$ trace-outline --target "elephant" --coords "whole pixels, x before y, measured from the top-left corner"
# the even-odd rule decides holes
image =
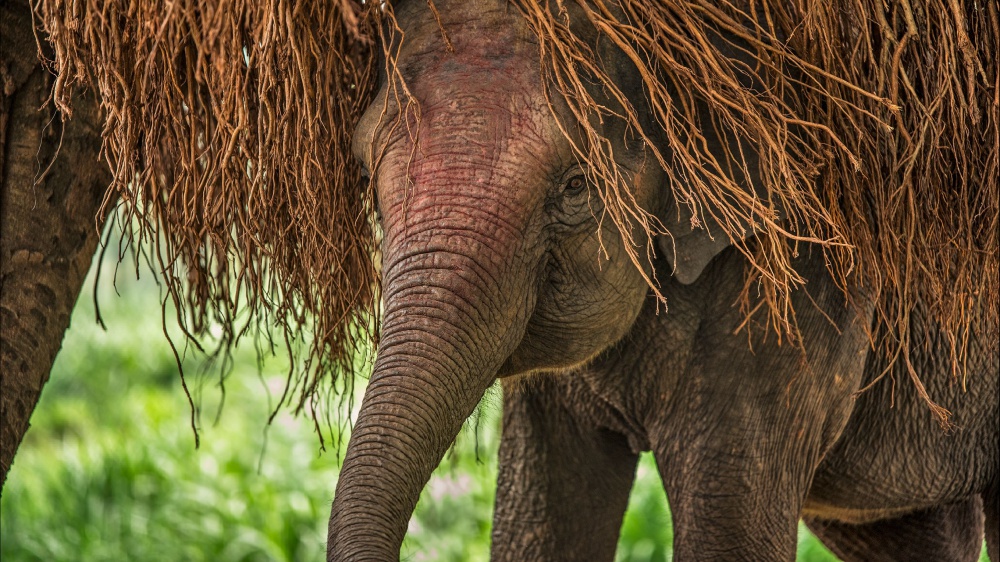
[[[625,233],[599,221],[603,204],[571,145],[577,130],[560,126],[573,118],[542,83],[537,46],[520,13],[502,0],[436,0],[437,11],[405,0],[393,6],[399,38],[393,71],[382,76],[382,89],[356,127],[354,149],[376,192],[381,230],[383,316],[379,350],[337,482],[329,525],[328,560],[395,560],[420,491],[489,386],[499,379],[503,388],[503,423],[492,550],[494,560],[612,560],[639,453],[652,450],[669,499],[675,527],[674,550],[677,559],[793,560],[800,518],[844,560],[976,560],[985,534],[991,559],[1000,560],[998,359],[982,336],[995,329],[985,311],[973,331],[966,386],[953,382],[947,371],[947,343],[915,314],[913,359],[935,401],[952,411],[958,431],[941,431],[913,385],[883,383],[857,394],[893,365],[871,342],[874,304],[862,286],[843,288],[830,274],[820,246],[803,244],[794,266],[809,282],[791,295],[800,337],[790,344],[748,318],[738,304],[749,259],[728,238],[711,235],[711,221],[696,229],[675,200],[645,141],[629,137],[619,119],[599,123],[637,202],[678,235],[654,240],[655,255],[643,266],[630,259]],[[624,91],[642,92],[634,68],[566,3],[566,9]],[[389,85],[398,79],[419,104],[419,124]],[[670,307],[665,313],[647,280],[656,278]],[[723,153],[723,141],[705,133],[713,151]],[[641,245],[646,232],[629,233]]]

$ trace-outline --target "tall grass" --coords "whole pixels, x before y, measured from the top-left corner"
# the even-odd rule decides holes
[[[200,396],[201,447],[195,450],[188,403],[181,389],[173,355],[161,332],[158,288],[150,279],[134,280],[118,274],[118,297],[109,282],[98,290],[107,332],[94,325],[94,304],[87,288],[75,311],[71,327],[8,480],[0,504],[0,557],[6,562],[39,560],[134,561],[218,560],[223,561],[317,561],[323,559],[326,524],[340,460],[334,447],[321,454],[311,421],[282,414],[269,427],[270,397],[285,381],[282,356],[259,365],[253,350],[238,350],[232,375],[227,379],[225,405],[216,424],[215,417],[221,398],[216,379],[204,374],[195,389]],[[422,494],[403,548],[404,560],[488,560],[490,526],[497,469],[499,401],[495,395],[479,409],[478,431],[469,424]],[[622,531],[618,561],[670,560],[671,525],[665,498],[652,459],[643,457]],[[816,540],[803,533],[799,560],[835,560]],[[198,360],[189,357],[186,371],[197,374]],[[104,281],[113,276],[113,266],[105,264]]]

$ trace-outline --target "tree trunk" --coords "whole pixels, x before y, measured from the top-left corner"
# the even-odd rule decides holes
[[[91,97],[74,99],[74,119],[64,122],[48,101],[53,77],[39,62],[28,1],[14,0],[0,4],[0,87],[4,91],[0,103],[0,344],[0,491],[54,361],[99,239],[102,220],[96,218],[105,189],[112,178],[106,165],[99,161],[101,122],[97,105]]]

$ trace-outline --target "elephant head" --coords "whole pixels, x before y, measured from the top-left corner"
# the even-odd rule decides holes
[[[438,15],[420,1],[396,5],[395,66],[383,79],[382,90],[357,127],[354,149],[375,184],[382,230],[383,321],[379,353],[347,451],[334,499],[329,530],[330,560],[396,559],[408,522],[423,486],[488,387],[499,377],[579,366],[618,341],[630,328],[648,294],[648,272],[630,260],[623,235],[607,222],[600,224],[603,203],[572,147],[580,141],[571,116],[556,94],[548,95],[542,81],[538,42],[518,10],[503,0],[437,1]],[[679,233],[687,229],[663,186],[666,177],[644,141],[629,133],[623,122],[611,119],[595,125],[614,146],[614,160],[637,202]],[[698,230],[669,244],[679,276],[692,279],[725,244]],[[624,91],[641,92],[641,82],[609,41],[602,45],[594,29],[581,28]],[[645,230],[630,233],[634,244],[649,241]],[[419,111],[408,105],[410,95]]]

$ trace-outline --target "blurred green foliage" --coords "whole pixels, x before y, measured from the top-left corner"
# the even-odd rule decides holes
[[[127,278],[123,268],[113,288],[114,265],[106,261],[99,294],[107,332],[96,326],[90,279],[75,310],[72,325],[10,474],[0,504],[0,557],[6,562],[42,560],[135,561],[217,560],[222,561],[317,561],[323,559],[327,519],[342,448],[328,442],[328,451],[321,454],[311,419],[281,413],[267,426],[272,404],[287,377],[282,355],[259,364],[253,349],[237,350],[225,387],[225,405],[215,422],[221,395],[215,370],[198,370],[198,359],[188,352],[184,363],[199,404],[200,449],[195,449],[189,404],[180,386],[175,359],[162,333],[158,288],[152,280]],[[487,561],[496,474],[500,400],[495,390],[489,394],[423,492],[402,551],[403,560]],[[617,560],[638,562],[670,560],[671,525],[665,497],[652,457],[644,454],[623,526]],[[814,538],[802,531],[799,560],[817,561],[836,560]]]

